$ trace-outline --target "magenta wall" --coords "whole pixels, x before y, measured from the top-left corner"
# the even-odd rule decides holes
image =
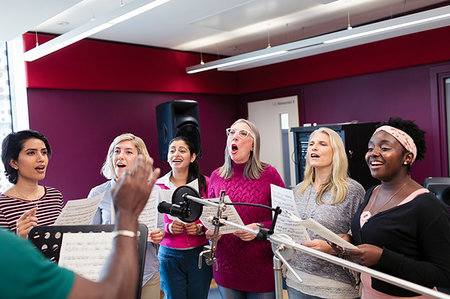
[[[435,113],[438,109],[438,101],[430,96],[430,73],[433,68],[444,65],[450,66],[450,62],[442,64],[434,64],[400,69],[357,76],[283,88],[269,91],[249,94],[242,96],[241,109],[245,106],[247,102],[291,95],[299,95],[300,124],[311,123],[326,124],[346,122],[357,120],[361,122],[386,121],[392,116],[396,116],[415,121],[423,130],[427,131],[426,138],[428,150],[424,160],[415,162],[412,168],[412,177],[420,183],[428,176],[446,176],[447,174],[441,172],[440,163],[447,163],[440,159],[440,153],[441,143],[446,143],[446,139],[441,141],[439,133],[439,117]]]
[[[41,132],[46,135],[50,142],[53,152],[46,178],[41,184],[55,187],[61,190],[66,200],[86,197],[91,187],[106,181],[100,174],[100,169],[104,161],[110,142],[118,135],[125,132],[130,132],[142,138],[147,145],[151,156],[158,158],[157,134],[155,108],[158,104],[168,101],[179,99],[191,99],[199,102],[203,157],[200,161],[200,170],[207,175],[223,163],[223,154],[226,138],[223,130],[239,117],[237,106],[236,97],[230,96],[192,94],[158,93],[108,92],[62,90],[28,89],[30,127]],[[155,162],[165,172],[169,169],[166,162],[159,161]]]

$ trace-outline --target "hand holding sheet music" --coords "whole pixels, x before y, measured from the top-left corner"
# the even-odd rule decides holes
[[[318,222],[311,218],[304,220],[292,214],[287,211],[292,220],[304,227],[312,231],[323,238],[341,247],[349,249],[354,249],[358,247],[348,242]]]
[[[299,217],[295,206],[293,191],[288,189],[282,188],[271,184],[272,206],[274,207],[278,206],[282,209],[282,213],[279,215],[275,230],[276,233],[283,233],[288,235],[296,242],[301,243],[310,240],[309,235],[306,229],[308,229],[325,239],[335,244],[344,248],[353,249],[357,247],[345,240],[313,219],[311,218],[304,220]]]

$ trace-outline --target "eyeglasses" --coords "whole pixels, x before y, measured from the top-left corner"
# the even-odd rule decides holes
[[[248,137],[249,135],[253,137],[251,138],[255,138],[255,137],[249,130],[243,129],[238,130],[231,128],[227,128],[226,131],[226,135],[229,136],[233,136],[237,133],[239,138],[242,139],[244,139]]]

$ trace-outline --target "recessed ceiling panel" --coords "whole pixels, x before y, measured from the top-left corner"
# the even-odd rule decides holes
[[[52,17],[81,2],[81,0],[25,0],[23,1],[15,0],[0,1],[0,41],[9,41],[18,37],[32,28]]]
[[[316,0],[304,0],[300,1],[296,0],[285,0],[281,1],[277,0],[266,0],[262,1],[254,0],[246,1],[239,5],[220,12],[216,14],[193,21],[189,24],[198,26],[211,28],[222,31],[231,31],[257,23],[259,23],[267,21],[269,26],[270,19],[278,18],[282,16],[290,14],[293,12],[304,10],[317,5]]]

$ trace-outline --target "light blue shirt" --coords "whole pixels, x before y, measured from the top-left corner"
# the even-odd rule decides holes
[[[112,198],[111,189],[115,186],[116,182],[113,180],[111,180],[93,188],[89,193],[88,198],[93,197],[104,192],[106,192],[90,224],[111,224],[111,212]],[[157,245],[151,242],[147,242],[147,248],[146,253],[144,270],[143,277],[143,285],[149,281],[153,275],[159,271],[159,261],[157,255]],[[158,228],[164,230],[164,221],[163,214],[158,213]]]

